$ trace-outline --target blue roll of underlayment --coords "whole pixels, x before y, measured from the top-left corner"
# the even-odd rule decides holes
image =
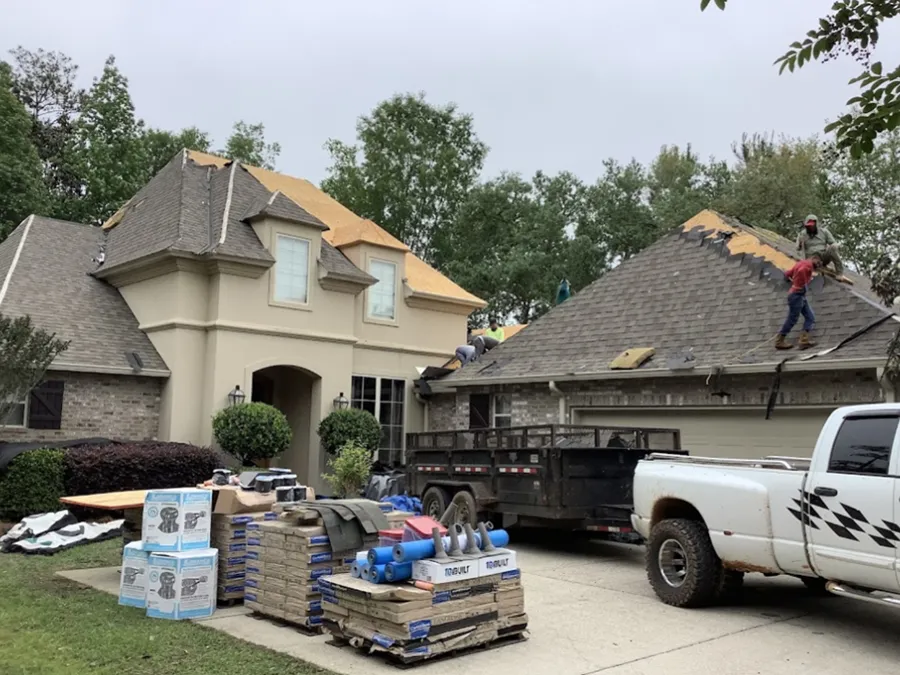
[[[377,547],[368,550],[367,560],[370,565],[386,564],[387,563],[393,561],[393,546],[385,546],[383,547]]]
[[[370,565],[368,569],[368,577],[370,582],[378,584],[385,583],[386,579],[385,574],[386,564],[381,564],[379,565]]]
[[[429,539],[407,542],[401,542],[395,545],[392,550],[394,562],[409,562],[433,557],[435,553],[434,541]],[[505,547],[511,541],[508,534],[504,529],[490,531],[487,536],[495,547]],[[479,548],[483,548],[480,534],[475,533],[475,539]],[[460,546],[465,548],[467,542],[464,535],[459,537]],[[450,543],[450,537],[443,537],[442,541],[446,549]]]
[[[385,565],[385,577],[388,582],[398,582],[407,580],[412,577],[412,562],[398,563],[394,562],[390,562]]]
[[[368,562],[362,562],[358,564],[359,578],[364,579],[369,579],[369,567],[370,567]]]
[[[351,564],[350,573],[353,578],[360,578],[360,568],[363,563],[357,560]]]

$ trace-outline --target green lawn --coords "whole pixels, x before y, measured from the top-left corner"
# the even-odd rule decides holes
[[[115,596],[88,589],[55,575],[60,570],[117,565],[120,561],[121,541],[110,541],[76,548],[51,556],[29,556],[0,553],[0,672],[9,675],[221,675],[233,673],[244,675],[330,675],[328,671],[241,641],[223,633],[186,622],[147,619],[139,609],[118,606]],[[308,639],[298,634],[298,641]]]

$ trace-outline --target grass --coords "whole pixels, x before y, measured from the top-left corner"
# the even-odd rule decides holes
[[[334,675],[327,671],[278,653],[242,641],[217,631],[187,622],[147,619],[142,610],[119,606],[114,596],[86,588],[54,574],[61,570],[119,565],[122,542],[109,541],[79,547],[50,556],[0,555],[0,670],[6,675],[221,675],[231,672],[246,675]]]

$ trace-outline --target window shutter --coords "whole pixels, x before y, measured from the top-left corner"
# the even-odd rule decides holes
[[[49,380],[42,383],[33,389],[30,396],[27,427],[34,429],[42,429],[57,430],[61,428],[64,387],[65,381],[59,381]]]

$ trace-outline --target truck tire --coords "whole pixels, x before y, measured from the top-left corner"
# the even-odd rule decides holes
[[[444,488],[437,486],[432,486],[426,490],[422,498],[422,511],[424,515],[432,517],[435,520],[440,520],[449,505],[450,499],[449,493]]]
[[[712,545],[705,525],[701,522],[683,519],[667,519],[656,524],[651,531],[647,547],[646,566],[649,581],[656,594],[663,602],[672,606],[685,608],[706,606],[713,603],[726,586],[726,579],[722,577],[724,571]]]
[[[479,520],[476,502],[472,494],[466,490],[461,490],[454,495],[452,502],[457,505],[456,522],[462,525],[469,524],[474,528]]]

